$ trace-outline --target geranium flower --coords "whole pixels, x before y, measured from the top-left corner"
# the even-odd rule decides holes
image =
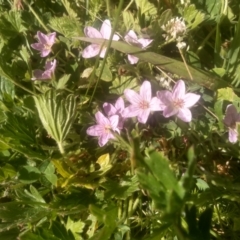
[[[55,59],[52,61],[47,61],[45,65],[45,70],[43,71],[39,69],[34,70],[33,73],[33,78],[32,76],[31,80],[42,80],[51,79],[55,70],[56,66],[56,61]]]
[[[138,47],[144,48],[148,46],[153,40],[151,39],[138,38],[136,34],[133,30],[130,30],[124,38],[127,42],[133,45],[140,46]],[[135,64],[137,63],[139,59],[136,57],[132,55],[128,54],[128,59],[131,64]]]
[[[48,56],[51,51],[51,48],[54,43],[55,43],[56,33],[54,32],[47,35],[43,34],[42,32],[38,31],[37,33],[38,43],[31,44],[31,47],[39,51],[40,51],[41,55],[39,56],[44,57]]]
[[[131,104],[131,105],[124,109],[123,114],[125,118],[133,117],[137,116],[140,123],[146,123],[147,120],[151,111],[159,111],[163,110],[163,106],[160,100],[156,97],[152,98],[151,85],[149,81],[144,81],[141,87],[140,88],[140,94],[139,94],[134,91],[130,89],[125,89],[124,94],[126,98]]]
[[[100,147],[104,146],[109,140],[110,139],[114,139],[114,136],[111,131],[115,131],[119,133],[120,133],[120,131],[118,127],[119,117],[118,115],[114,115],[108,118],[103,115],[99,110],[95,115],[96,120],[97,124],[88,128],[87,130],[87,134],[91,136],[94,136],[99,137],[98,143]]]
[[[173,92],[171,92],[167,90],[159,91],[157,92],[157,96],[165,106],[164,110],[163,111],[163,116],[167,118],[171,116],[175,115],[183,121],[186,122],[190,122],[192,118],[192,116],[191,112],[188,108],[192,107],[199,99],[200,97],[201,96],[193,93],[185,93],[185,84],[183,80],[179,80],[175,85],[172,91]]]
[[[225,115],[224,120],[223,119],[225,125],[227,126],[229,130],[228,135],[229,141],[232,143],[236,143],[238,139],[238,133],[236,123],[239,122],[240,122],[240,113],[237,113],[237,110],[234,105],[231,104],[227,106]]]
[[[110,39],[111,31],[112,31],[111,24],[109,20],[105,20],[102,25],[100,31],[92,27],[85,27],[84,30],[85,35],[90,38],[94,38],[105,39],[109,40]],[[106,51],[106,47],[98,44],[91,44],[83,50],[82,57],[85,58],[90,58],[95,56],[99,54],[100,52],[100,57],[103,58],[104,58]],[[119,36],[115,34],[113,36],[113,40],[117,41],[119,40]]]
[[[103,106],[104,111],[108,117],[115,115],[118,115],[119,117],[119,119],[118,128],[121,129],[123,128],[124,119],[122,114],[124,109],[125,108],[123,99],[120,97],[119,97],[116,102],[115,105],[113,105],[110,103],[104,103]]]

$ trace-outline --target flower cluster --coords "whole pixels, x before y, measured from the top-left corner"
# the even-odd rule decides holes
[[[137,117],[138,122],[145,124],[147,121],[151,112],[158,111],[163,111],[163,116],[167,118],[171,116],[175,115],[183,121],[186,122],[190,122],[192,119],[192,115],[189,109],[192,106],[199,100],[200,97],[201,96],[193,93],[185,93],[185,84],[183,80],[179,80],[175,85],[171,93],[169,90],[162,91],[158,91],[156,97],[152,97],[151,85],[149,81],[145,80],[141,86],[138,94],[133,90],[129,89],[125,89],[124,94],[125,97],[130,104],[126,107],[125,107],[123,99],[119,98],[116,102],[114,106],[109,103],[104,103],[103,106],[104,111],[107,116],[106,118],[101,112],[97,112],[95,116],[97,124],[88,128],[86,133],[91,136],[95,136],[99,137],[99,145],[102,146],[106,144],[109,139],[114,139],[113,131],[114,132],[120,133],[120,131],[123,127],[123,123],[126,118]]]
[[[109,40],[112,32],[111,23],[109,20],[105,20],[102,25],[99,32],[97,29],[96,29],[90,26],[84,28],[84,32],[86,37],[93,38],[104,39]],[[84,49],[82,53],[82,57],[85,58],[90,58],[94,57],[98,55],[101,57],[99,58],[104,58],[106,53],[106,47],[98,44],[93,43],[95,44],[91,44]],[[142,48],[142,49],[146,47],[153,41],[152,39],[138,38],[136,34],[133,30],[130,30],[126,35],[124,38],[126,42],[130,43],[130,44],[138,46]],[[140,60],[136,57],[132,55],[128,54],[128,59],[130,63],[131,64],[135,64]],[[116,34],[115,34],[114,33],[112,41],[118,41],[120,37]]]
[[[55,42],[56,34],[55,32],[51,33],[47,35],[44,34],[39,31],[37,33],[37,37],[38,41],[37,43],[31,44],[31,47],[39,51],[41,57],[46,57],[50,54],[51,50],[52,47]],[[54,73],[56,66],[56,61],[55,59],[52,61],[48,61],[45,63],[45,67],[44,71],[37,69],[33,71],[33,77],[30,79],[35,80],[44,80],[51,79]]]
[[[109,20],[105,20],[102,25],[100,31],[94,28],[89,26],[84,28],[84,32],[87,37],[92,38],[106,39],[109,40],[111,35],[112,28],[111,27],[111,23]],[[83,50],[82,57],[85,58],[89,58],[97,56],[99,53],[101,58],[104,58],[106,53],[106,47],[98,44],[91,44]],[[116,41],[120,40],[119,39],[119,36],[115,34],[113,36],[113,40]]]
[[[230,104],[231,105],[228,105],[226,109],[226,113],[223,122],[224,120],[224,124],[228,127],[229,131],[228,134],[229,142],[234,143],[236,143],[238,139],[238,133],[237,126],[237,122],[240,122],[240,113],[238,113],[236,107],[234,105]]]
[[[181,18],[176,17],[167,22],[167,24],[162,26],[162,29],[167,33],[162,36],[167,40],[165,41],[173,40],[177,41],[177,47],[181,49],[182,48],[186,47],[186,43],[182,41],[184,36],[186,32],[186,26],[184,20]]]

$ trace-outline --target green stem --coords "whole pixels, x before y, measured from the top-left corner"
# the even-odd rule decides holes
[[[63,147],[62,142],[57,142],[58,147],[61,154],[64,155],[65,152]]]
[[[120,17],[124,1],[125,0],[120,0],[117,11],[115,20],[113,26],[111,34],[107,45],[106,52],[105,56],[103,60],[101,70],[100,68],[100,73],[98,77],[97,82],[93,91],[93,93],[89,102],[89,105],[92,101],[93,97],[95,94],[99,81],[101,78],[107,58],[110,47],[112,42],[113,36],[115,32],[116,27],[119,21],[119,17]]]
[[[36,94],[22,85],[11,79],[11,78],[8,77],[6,78],[16,86],[20,88],[33,95],[34,95]]]
[[[135,0],[131,0],[130,2],[123,11],[123,12],[127,11],[130,6],[131,6],[134,1]]]
[[[107,13],[108,17],[111,17],[110,2],[110,0],[106,0]]]
[[[31,6],[26,0],[23,0],[26,5],[27,5],[29,9],[33,14],[40,24],[41,26],[42,24],[42,26],[48,33],[48,28],[47,27],[40,18]]]

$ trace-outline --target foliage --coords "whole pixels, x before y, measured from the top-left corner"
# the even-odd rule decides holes
[[[240,9],[238,1],[198,0],[151,0],[107,1],[33,0],[0,0],[0,208],[0,240],[19,240],[81,240],[90,239],[137,240],[174,239],[182,240],[239,239],[240,234],[239,141],[233,144],[228,141],[227,129],[223,121],[227,104],[233,104],[240,113],[239,82],[240,56]],[[124,93],[127,88],[138,92],[145,79],[151,83],[153,98],[158,91],[170,90],[179,79],[185,80],[187,91],[201,95],[200,101],[191,109],[192,121],[187,123],[174,116],[165,119],[161,112],[151,113],[146,124],[141,124],[134,118],[126,118],[120,135],[113,131],[114,138],[101,148],[97,144],[96,138],[87,135],[86,130],[95,123],[94,114],[100,111],[104,113],[104,103],[115,105],[118,98],[123,97],[127,108],[127,103]],[[187,26],[180,40],[187,45],[182,49],[177,46],[178,39],[166,40],[163,26],[177,16]],[[113,33],[121,36],[119,41],[94,38],[85,35],[87,25],[99,29],[106,18],[111,21]],[[44,58],[30,45],[37,42],[36,35],[38,31],[47,34],[56,32],[56,40],[49,54]],[[35,69],[43,69],[46,62],[56,59],[58,65],[49,79],[32,81]],[[101,50],[106,50],[105,57],[83,58],[82,53],[90,43],[101,45]],[[125,42],[124,37],[129,30],[134,30],[139,38],[153,39],[147,50],[138,42]],[[127,59],[128,53],[140,59],[137,64],[131,65]],[[238,122],[233,128],[240,131]],[[47,42],[43,47],[48,48]]]

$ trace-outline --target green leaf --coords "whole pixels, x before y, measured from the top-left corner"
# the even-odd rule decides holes
[[[47,164],[45,169],[42,171],[47,180],[51,183],[51,184],[56,186],[57,182],[58,179],[56,174],[55,173],[55,168],[54,164],[50,161],[46,162],[46,164]]]
[[[117,207],[113,206],[108,207],[105,209],[104,210],[100,209],[93,205],[90,205],[89,209],[98,219],[99,221],[104,223],[104,227],[102,227],[100,231],[97,232],[94,236],[89,239],[90,240],[106,239],[106,240],[110,239],[111,236],[116,227],[117,211]]]
[[[15,96],[15,88],[14,84],[7,79],[2,76],[0,76],[0,99],[3,101],[10,102],[10,101],[12,102]]]
[[[73,18],[73,19],[77,19],[77,15],[75,11],[71,8],[70,2],[67,0],[62,0],[62,4],[63,4],[69,16]]]
[[[24,191],[26,194],[27,195],[31,198],[31,201],[34,201],[42,203],[46,203],[44,199],[43,199],[41,195],[37,190],[36,188],[31,185],[30,188],[30,193],[29,191],[25,189]]]
[[[197,182],[196,184],[199,189],[205,191],[207,189],[209,189],[209,185],[207,184],[208,183],[203,180],[199,178],[198,177]]]
[[[135,0],[136,5],[139,10],[140,8],[141,14],[145,14],[145,16],[151,16],[153,18],[157,13],[157,9],[154,5],[154,4],[151,3],[147,0]]]
[[[127,54],[131,54],[137,57],[141,60],[157,65],[167,72],[172,72],[180,77],[185,80],[197,82],[200,85],[212,90],[216,90],[216,89],[228,86],[228,83],[224,81],[220,78],[206,71],[189,66],[188,67],[191,73],[194,77],[193,81],[190,78],[185,66],[182,62],[172,59],[156,53],[151,52],[147,52],[135,46],[129,45],[126,43],[119,41],[111,41],[111,47],[117,50]],[[78,37],[78,39],[84,41],[98,44],[102,44],[106,45],[108,42],[108,40],[99,39],[95,38]]]
[[[67,230],[71,230],[71,231],[73,234],[75,238],[75,240],[82,240],[82,237],[77,233],[82,233],[83,229],[85,225],[85,223],[79,220],[80,221],[75,221],[71,220],[71,219],[69,216],[66,224],[66,228]]]
[[[10,11],[3,13],[0,17],[0,30],[1,28],[0,35],[3,37],[8,37],[6,38],[13,37],[14,37],[20,33],[24,32],[27,30],[23,23],[20,11]]]
[[[138,79],[131,76],[117,76],[112,82],[112,86],[110,88],[110,93],[114,94],[121,95],[123,94],[125,89],[135,89],[139,86],[137,80]]]
[[[68,16],[65,16],[61,17],[57,17],[51,18],[50,23],[50,27],[56,31],[62,34],[66,37],[68,38],[72,37],[79,36],[83,35],[82,31],[82,27],[78,20],[75,18],[73,18]]]
[[[169,161],[161,154],[155,151],[149,153],[149,157],[146,157],[144,161],[153,175],[158,181],[162,183],[164,189],[168,190],[172,190],[176,192],[181,199],[184,197],[184,193],[185,193],[181,186],[179,185],[176,178],[171,170],[170,171],[169,165]]]
[[[75,239],[71,231],[66,229],[64,225],[57,221],[54,221],[52,224],[52,230],[55,236],[62,240],[75,240]]]
[[[188,29],[192,29],[191,30],[199,26],[205,19],[205,14],[198,10],[196,8],[194,4],[192,4],[184,8],[183,17],[185,21],[186,19]]]
[[[64,76],[59,79],[56,85],[56,89],[65,89],[66,85],[70,78],[70,74],[66,75],[66,73]]]
[[[130,196],[132,196],[133,193],[139,190],[139,184],[137,176],[136,175],[132,177],[133,178],[127,176],[123,178],[122,179],[119,183],[117,182],[115,182],[109,179],[105,182],[101,184],[102,187],[106,189],[105,196],[107,199],[112,198],[121,199],[125,199]]]
[[[109,65],[105,64],[103,70],[101,77],[101,80],[108,82],[112,81],[112,75],[111,71],[108,66]],[[100,72],[102,67],[102,63],[101,61],[98,68],[97,68],[95,73],[98,78],[100,76]]]
[[[65,99],[59,94],[52,90],[50,90],[43,94],[38,96],[34,98],[39,115],[41,121],[44,127],[47,131],[50,136],[55,139],[58,144],[60,152],[64,154],[63,142],[67,136],[73,122],[74,122],[76,115],[76,98],[72,95],[68,95]]]
[[[164,11],[161,15],[159,21],[158,19],[158,23],[160,28],[164,25],[170,20],[172,19],[172,10],[170,9],[168,9]]]
[[[122,13],[123,17],[123,21],[125,26],[127,30],[134,29],[135,29],[135,22],[133,14],[129,11],[125,11]]]
[[[41,174],[41,173],[36,167],[28,166],[24,166],[24,167],[20,169],[19,174],[19,175],[18,179],[22,182],[28,184],[32,183],[36,181],[40,178]]]

